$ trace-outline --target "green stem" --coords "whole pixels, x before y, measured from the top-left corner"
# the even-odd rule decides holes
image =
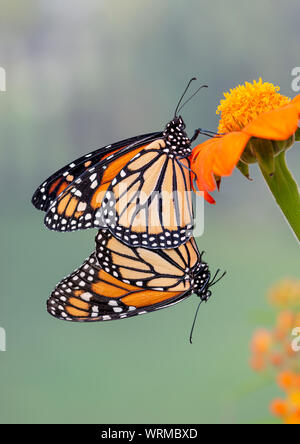
[[[268,174],[260,163],[259,164],[260,168],[265,179],[277,203],[282,211],[299,242],[300,240],[300,198],[298,186],[290,172],[286,164],[284,151],[274,158],[275,162],[275,171],[273,175]]]

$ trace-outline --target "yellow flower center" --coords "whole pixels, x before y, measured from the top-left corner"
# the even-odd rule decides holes
[[[220,118],[218,130],[219,133],[226,133],[234,131],[239,131],[261,114],[265,112],[273,110],[289,103],[290,98],[284,96],[279,93],[280,87],[267,82],[263,83],[261,77],[258,82],[254,80],[253,84],[248,82],[235,88],[224,94],[225,99],[221,100],[216,113],[221,115]]]

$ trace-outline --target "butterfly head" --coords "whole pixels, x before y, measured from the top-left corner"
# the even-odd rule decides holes
[[[209,298],[210,298],[212,294],[210,288],[222,279],[226,275],[226,271],[219,276],[220,270],[218,269],[211,280],[211,274],[207,263],[200,261],[195,271],[194,276],[193,291],[196,295],[200,297],[201,300],[207,302]]]
[[[195,272],[194,279],[193,292],[198,296],[202,299],[201,300],[206,302],[211,296],[211,291],[209,290],[210,284],[210,278],[211,276],[209,268],[207,263],[203,262],[200,262]]]
[[[163,133],[164,139],[167,146],[171,153],[185,157],[189,156],[191,153],[191,143],[185,131],[186,126],[181,116],[176,116],[167,124]]]

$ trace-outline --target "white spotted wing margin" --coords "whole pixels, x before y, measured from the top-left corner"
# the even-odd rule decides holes
[[[33,204],[38,208],[46,211],[44,222],[47,228],[56,231],[72,231],[80,229],[93,228],[103,226],[102,220],[98,210],[102,202],[100,197],[106,193],[98,192],[106,177],[112,176],[109,172],[118,161],[119,171],[123,165],[122,160],[123,156],[126,164],[126,156],[139,147],[151,142],[162,134],[157,132],[139,136],[122,141],[108,147],[95,152],[91,155],[86,155],[78,160],[73,162],[73,171],[70,167],[65,167],[51,177],[38,188],[32,200]],[[66,185],[66,180],[74,179],[59,193],[60,182],[52,189],[56,182],[56,175],[60,176],[62,174]],[[45,197],[48,204],[42,204]],[[94,197],[98,193],[99,197]],[[78,167],[76,162],[79,162]]]
[[[191,291],[179,292],[165,292],[153,291],[133,286],[127,285],[108,274],[102,269],[94,252],[83,264],[80,268],[64,279],[56,286],[47,302],[47,309],[50,314],[55,317],[62,320],[77,322],[84,322],[105,321],[121,319],[143,314],[161,309],[177,303],[190,296]],[[138,306],[133,305],[129,302],[133,300],[136,301]],[[140,303],[145,300],[148,301],[146,306]]]
[[[61,168],[53,174],[40,185],[35,192],[32,198],[32,204],[39,210],[44,211],[48,211],[52,203],[58,196],[62,188],[62,184],[69,185],[77,180],[88,168],[92,168],[101,161],[102,157],[106,155],[122,148],[133,144],[145,137],[158,137],[161,133],[150,133],[120,141],[113,144],[102,147],[80,157]]]

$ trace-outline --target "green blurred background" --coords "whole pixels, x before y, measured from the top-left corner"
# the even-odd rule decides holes
[[[252,169],[253,182],[247,182],[238,172],[224,181],[215,206],[206,206],[204,235],[197,241],[213,271],[218,267],[228,270],[228,276],[214,288],[213,298],[201,309],[192,347],[187,341],[197,302],[195,296],[167,310],[123,321],[94,325],[65,323],[48,316],[45,307],[46,299],[57,282],[81,263],[92,250],[95,230],[65,234],[51,232],[42,226],[43,214],[31,207],[30,200],[36,187],[56,169],[94,148],[137,134],[160,130],[170,117],[186,82],[193,75],[209,86],[183,112],[189,134],[198,126],[214,130],[217,126],[215,110],[223,92],[238,83],[259,78],[279,84],[284,94],[293,96],[291,69],[300,65],[299,52],[300,31],[299,22],[300,6],[298,0],[253,0],[249,2],[227,1],[123,0],[39,0],[13,1],[1,3],[0,26],[0,63],[7,71],[7,93],[0,93],[1,117],[0,121],[1,271],[0,325],[7,332],[7,352],[0,352],[0,423],[42,423],[249,423],[273,421],[268,411],[269,401],[279,392],[274,383],[260,387],[261,376],[253,374],[248,364],[250,339],[254,328],[265,324],[258,314],[270,311],[265,294],[270,285],[281,278],[299,275],[299,248],[256,169]],[[300,180],[300,153],[298,144],[288,152],[288,160],[296,177]]]

